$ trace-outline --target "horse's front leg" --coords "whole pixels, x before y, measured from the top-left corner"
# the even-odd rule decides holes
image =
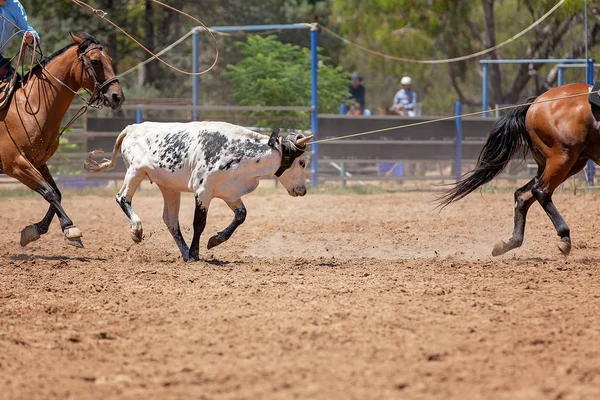
[[[5,172],[41,195],[51,206],[43,220],[39,222],[41,229],[35,228],[38,234],[43,230],[46,223],[45,234],[55,212],[57,214],[61,224],[61,228],[64,233],[66,242],[76,247],[83,247],[81,239],[82,235],[81,231],[75,226],[64,210],[61,204],[61,195],[57,188],[55,190],[56,185],[45,165],[38,170],[26,158],[20,157],[10,164],[10,168]],[[25,234],[35,237],[32,227],[23,229],[31,232]],[[23,242],[23,231],[22,233],[22,243],[26,244],[33,240],[27,241],[27,237]],[[45,178],[45,176],[49,177],[50,181]]]
[[[209,249],[215,247],[228,240],[237,228],[245,221],[247,213],[244,205],[241,199],[239,199],[233,202],[225,202],[234,213],[234,219],[227,227],[210,238],[207,247]]]
[[[56,212],[54,208],[51,204],[46,214],[40,222],[26,226],[21,232],[21,239],[20,243],[23,247],[30,243],[39,239],[41,235],[46,234]],[[62,197],[61,193],[52,177],[46,163],[38,168],[39,171],[46,180],[52,187],[56,191],[59,201],[61,201]]]

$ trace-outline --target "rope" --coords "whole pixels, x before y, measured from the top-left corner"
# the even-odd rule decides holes
[[[349,138],[363,136],[388,131],[401,129],[423,125],[459,118],[478,115],[487,112],[501,111],[528,105],[538,104],[566,99],[580,96],[589,95],[593,93],[600,93],[600,90],[596,91],[592,91],[581,93],[550,99],[517,104],[509,106],[501,107],[487,111],[481,111],[446,117],[436,119],[427,121],[423,121],[409,124],[385,128],[369,131],[356,133],[343,136],[318,140],[309,143],[311,144],[316,144],[336,141]]]
[[[238,36],[261,35],[269,34],[283,31],[280,29],[276,29],[261,31],[257,33],[253,33],[239,32],[231,33],[216,31],[210,28],[210,31],[216,35],[221,36],[229,37]],[[160,56],[164,54],[172,49],[182,42],[187,38],[194,33],[195,29],[192,29],[180,38],[156,54],[156,56]],[[124,76],[157,58],[153,56],[138,64],[126,71],[118,75],[119,78]]]
[[[549,16],[565,2],[565,0],[561,0],[538,20],[524,30],[510,38],[492,47],[472,54],[454,58],[435,60],[422,60],[398,57],[376,51],[351,41],[339,35],[327,28],[321,25],[319,27],[331,35],[341,40],[345,43],[356,47],[371,54],[389,59],[408,63],[425,64],[437,64],[452,63],[478,57],[484,55],[500,48],[516,40],[537,26]]]
[[[116,76],[120,78],[126,75],[144,65],[150,62],[158,57],[164,54],[172,49],[182,42],[191,35],[195,32],[191,29],[189,32],[173,43],[156,54],[155,56],[151,57],[140,63]]]
[[[182,70],[173,66],[162,59],[156,54],[147,48],[122,28],[107,18],[106,17],[107,13],[100,9],[96,9],[81,0],[70,0],[81,8],[87,10],[96,16],[106,21],[133,41],[145,51],[152,56],[152,59],[156,59],[169,68],[184,75],[195,76],[203,75],[213,69],[217,63],[219,55],[218,43],[215,37],[208,27],[199,20],[188,14],[173,7],[156,0],[152,0],[153,2],[187,17],[195,21],[205,29],[208,31],[215,46],[216,53],[215,58],[210,67],[205,70],[196,73]]]

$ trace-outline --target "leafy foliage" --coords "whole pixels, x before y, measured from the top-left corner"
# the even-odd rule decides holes
[[[287,106],[309,106],[311,102],[311,55],[309,49],[294,45],[281,43],[276,36],[271,35],[265,38],[258,36],[249,36],[246,43],[239,42],[238,45],[244,58],[234,65],[228,65],[228,70],[225,74],[232,82],[232,96],[242,105]],[[337,111],[341,102],[347,97],[348,77],[341,68],[327,65],[329,58],[319,55],[318,81],[319,91],[319,112],[330,113]],[[308,122],[308,112],[295,112],[295,116],[306,116]]]
[[[360,44],[374,50],[407,58],[422,59],[439,59],[452,58],[480,51],[510,38],[534,22],[556,4],[556,0],[375,0],[367,2],[360,0],[335,0],[333,10],[343,35]],[[373,101],[377,103],[390,103],[402,75],[410,75],[427,112],[451,112],[453,100],[459,99],[468,104],[481,105],[481,67],[479,61],[483,58],[521,59],[526,58],[579,58],[583,56],[583,36],[582,27],[583,1],[567,0],[552,16],[520,39],[485,56],[450,64],[424,65],[394,61],[368,55],[350,46],[346,47],[346,55],[343,59],[344,66],[360,67],[361,73],[368,78],[366,84],[369,92],[383,95]],[[520,98],[543,91],[556,84],[556,70],[554,65],[530,65],[517,65],[491,66],[490,71],[491,104],[515,102]],[[600,43],[600,19],[591,20],[589,30],[590,48]],[[590,16],[597,15],[598,5],[590,5]],[[440,96],[447,99],[440,102]],[[576,79],[581,80],[581,73]]]
[[[317,22],[370,49],[403,57],[419,59],[439,59],[456,57],[482,50],[509,38],[534,22],[556,4],[558,0],[215,0],[169,0],[168,4],[189,13],[210,26]],[[367,90],[367,106],[372,109],[390,104],[402,76],[409,75],[426,113],[451,113],[455,99],[477,108],[481,103],[481,66],[479,62],[481,58],[583,58],[583,0],[567,0],[550,18],[516,41],[486,56],[450,64],[424,65],[399,62],[369,55],[325,33],[319,35],[320,54],[329,57],[327,64],[343,66],[346,71],[357,70],[365,79],[364,84]],[[31,25],[40,33],[45,54],[49,54],[70,42],[68,32],[86,31],[98,37],[113,57],[116,72],[123,72],[150,56],[106,22],[81,9],[70,1],[21,0],[28,14]],[[195,23],[148,0],[95,0],[88,3],[107,12],[107,17],[121,26],[147,47],[158,52],[194,28]],[[556,85],[557,74],[556,65],[497,65],[490,68],[490,104],[511,103]],[[238,97],[233,95],[232,79],[224,77],[229,65],[236,65],[245,57],[236,42],[244,39],[246,32],[233,32],[218,37],[220,60],[215,69],[201,78],[201,104],[233,104]],[[192,80],[187,76],[175,73],[154,60],[140,72],[127,75],[121,81],[127,93],[133,88],[137,93],[166,97],[190,97]],[[600,3],[588,0],[589,13],[588,36],[591,56],[595,58],[600,40]],[[165,59],[183,70],[191,70],[192,39],[188,39],[165,55]],[[296,31],[288,30],[277,32],[279,41],[302,47],[308,47],[309,36],[306,30]],[[206,34],[201,34],[200,68],[205,70],[214,58],[214,50]],[[573,68],[565,72],[566,81],[582,81],[585,76],[582,70]],[[10,57],[16,53],[18,45],[15,40],[5,52]],[[322,70],[320,75],[327,76],[329,70]],[[325,112],[336,112],[337,108],[331,108]],[[294,93],[298,98],[306,94]]]

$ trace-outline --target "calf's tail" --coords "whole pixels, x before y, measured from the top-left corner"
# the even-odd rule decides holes
[[[116,164],[118,153],[121,147],[122,141],[126,137],[129,126],[120,133],[115,143],[113,151],[112,159],[103,158],[101,162],[99,163],[92,159],[92,157],[98,154],[102,154],[105,152],[102,150],[95,150],[89,153],[87,160],[84,163],[84,170],[92,172],[100,172],[106,170],[110,170],[114,168]]]

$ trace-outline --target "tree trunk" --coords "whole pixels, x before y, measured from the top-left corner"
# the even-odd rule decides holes
[[[144,27],[145,33],[145,46],[152,51],[156,53],[154,36],[155,30],[154,23],[153,2],[150,0],[145,0],[145,13],[146,15]],[[157,66],[156,62],[151,62],[145,65],[146,70],[144,78],[144,85],[150,85],[154,83],[158,76]]]
[[[494,6],[495,0],[482,0],[485,23],[485,34],[483,37],[484,48],[489,48],[496,45],[496,40],[494,16]],[[490,99],[490,104],[493,105],[499,103],[503,103],[502,82],[499,64],[489,64],[489,71]],[[498,55],[495,50],[488,54],[490,59],[494,60],[498,60]]]

